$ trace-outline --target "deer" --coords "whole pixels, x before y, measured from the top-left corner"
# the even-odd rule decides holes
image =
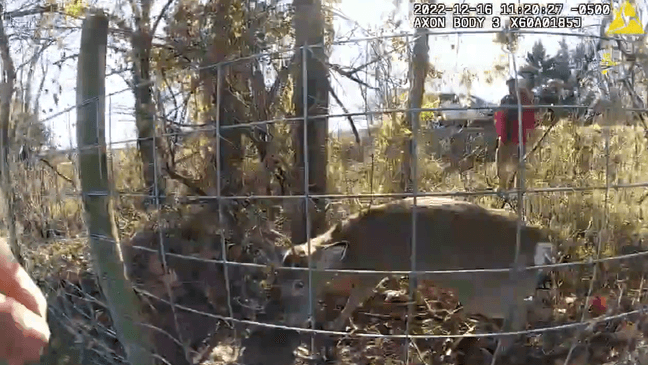
[[[553,245],[546,240],[547,232],[539,227],[522,226],[518,261],[514,263],[516,247],[516,219],[510,212],[500,209],[489,209],[473,203],[454,199],[434,197],[418,197],[416,203],[416,271],[468,269],[509,269],[504,272],[472,272],[433,274],[433,278],[423,278],[424,274],[418,274],[420,287],[432,284],[449,289],[454,289],[465,313],[480,314],[488,317],[504,319],[504,330],[519,331],[526,326],[526,310],[514,310],[513,304],[524,309],[525,299],[533,295],[543,273],[542,269],[519,270],[520,266],[533,266],[547,263],[553,251]],[[312,267],[319,270],[332,269],[393,271],[409,271],[410,267],[413,197],[375,206],[351,216],[310,241],[310,255]],[[386,275],[312,271],[312,285],[315,299],[331,294],[348,296],[347,303],[328,329],[342,332],[347,321],[358,307],[371,296],[375,287]],[[287,326],[302,326],[309,318],[309,284],[307,271],[282,269],[275,272],[274,282],[280,289],[285,312],[284,321]],[[276,259],[284,267],[308,267],[309,248],[307,242],[288,248],[278,248]]]

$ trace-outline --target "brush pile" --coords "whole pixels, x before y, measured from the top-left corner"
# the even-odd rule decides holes
[[[272,245],[283,243],[281,235],[267,228],[245,228],[240,239],[234,231],[219,229],[218,213],[211,207],[204,207],[190,214],[171,213],[153,219],[122,245],[128,273],[139,295],[156,354],[172,364],[240,364],[252,365],[305,363],[299,355],[308,355],[309,335],[258,326],[253,328],[221,319],[231,314],[234,318],[281,324],[281,306],[263,284],[269,271],[263,268],[229,265],[229,298],[222,264],[212,261],[222,259],[222,247],[224,238],[228,261],[267,265]],[[575,343],[570,364],[617,364],[628,360],[638,364],[648,359],[645,347],[648,325],[642,312],[622,317],[618,314],[642,310],[645,265],[640,257],[634,260],[611,261],[598,265],[592,295],[588,297],[593,265],[572,266],[553,275],[552,289],[539,291],[530,316],[529,328],[544,328],[577,323],[583,318],[587,325],[533,333],[519,339],[501,362],[509,364],[562,364]],[[115,336],[107,306],[89,265],[71,264],[88,257],[87,252],[78,260],[54,251],[45,256],[58,257],[59,272],[43,267],[50,274],[45,280],[54,293],[50,293],[50,324],[55,338],[42,364],[56,364],[61,357],[69,358],[71,364],[89,363],[112,364],[124,362],[124,353]],[[451,291],[431,287],[417,298],[415,318],[409,323],[412,333],[420,335],[455,335],[499,331],[502,324],[483,318],[462,318],[460,304]],[[353,332],[380,335],[401,335],[405,333],[408,308],[407,280],[384,280],[374,295],[352,316]],[[355,337],[337,338],[317,335],[318,350],[328,346],[324,354],[342,364],[403,364],[406,340],[400,339]],[[488,364],[495,349],[494,338],[481,338],[411,340],[409,348],[410,364]],[[317,318],[320,323],[334,319],[344,305],[346,298],[326,297],[319,308]],[[624,246],[617,254],[627,254],[644,250],[639,246]],[[159,254],[162,250],[166,253],[166,271]],[[69,248],[76,253],[86,252],[78,248]],[[599,319],[611,316],[618,316],[603,322]],[[565,255],[562,262],[570,261],[570,255]],[[169,302],[176,303],[175,313]]]

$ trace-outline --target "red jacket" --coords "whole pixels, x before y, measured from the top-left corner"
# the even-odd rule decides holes
[[[497,134],[504,143],[511,142],[519,145],[519,135],[518,130],[519,122],[517,116],[517,110],[505,108],[496,111],[494,117]],[[535,114],[534,109],[522,109],[522,122],[524,133],[523,137],[525,145],[527,142],[528,135],[535,127]],[[529,95],[521,90],[520,96],[522,105],[532,105],[533,103]],[[505,102],[506,97],[502,100],[504,104],[510,104],[510,102]]]

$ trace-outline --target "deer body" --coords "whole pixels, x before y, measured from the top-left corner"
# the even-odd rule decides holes
[[[509,268],[513,265],[516,245],[516,219],[502,210],[486,209],[475,204],[449,199],[428,197],[417,199],[417,224],[416,271],[497,268]],[[311,253],[312,267],[320,269],[333,269],[403,271],[412,270],[410,265],[413,199],[405,199],[370,208],[368,211],[352,216],[311,241]],[[536,271],[527,270],[512,274],[508,272],[484,273],[418,274],[419,284],[435,283],[439,286],[454,289],[466,312],[501,318],[506,317],[512,303],[523,306],[525,298],[533,294],[537,284]],[[326,293],[346,294],[349,298],[345,307],[333,326],[332,330],[342,330],[346,321],[357,307],[372,294],[374,287],[387,275],[313,272],[314,299]],[[309,318],[308,271],[280,270],[275,279],[280,285],[288,325],[300,326]],[[536,246],[544,237],[538,228],[523,227],[518,265],[533,266]],[[295,246],[283,253],[283,266],[308,267],[308,243]],[[525,311],[520,309],[520,316],[510,319],[517,330],[526,323]]]

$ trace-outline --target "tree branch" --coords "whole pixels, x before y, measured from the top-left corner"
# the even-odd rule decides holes
[[[297,53],[290,59],[288,66],[282,68],[278,73],[277,77],[270,90],[266,99],[266,108],[269,109],[273,106],[279,92],[287,81],[288,77],[291,72],[295,67],[297,58]]]
[[[351,72],[346,71],[341,69],[342,68],[338,65],[329,63],[328,66],[331,69],[335,71],[341,75],[359,84],[373,90],[378,90],[378,89],[367,84],[358,78]]]
[[[50,12],[52,13],[61,11],[60,10],[57,4],[50,4],[45,6],[38,6],[34,8],[25,10],[19,10],[8,12],[3,12],[1,9],[0,12],[3,20],[9,20],[23,17],[33,15],[41,14]]]
[[[352,118],[350,115],[345,116],[349,122],[356,140],[356,143],[360,144],[360,137],[358,131]],[[331,94],[334,98],[338,104],[343,110],[345,114],[349,114],[349,112],[337,95],[331,86],[330,81],[329,84],[329,90]]]
[[[38,159],[42,162],[47,166],[57,175],[66,181],[71,184],[74,189],[78,189],[74,181],[63,174],[54,166],[47,160],[43,158]]]
[[[162,9],[160,13],[155,20],[150,33],[152,37],[154,35],[159,24],[164,15],[167,11],[170,6],[174,1],[175,0],[168,0],[167,2]]]
[[[176,172],[170,167],[168,163],[166,163],[166,167],[165,169],[168,176],[173,179],[182,183],[196,194],[200,196],[207,196],[208,194],[193,182],[190,178],[183,176]]]

